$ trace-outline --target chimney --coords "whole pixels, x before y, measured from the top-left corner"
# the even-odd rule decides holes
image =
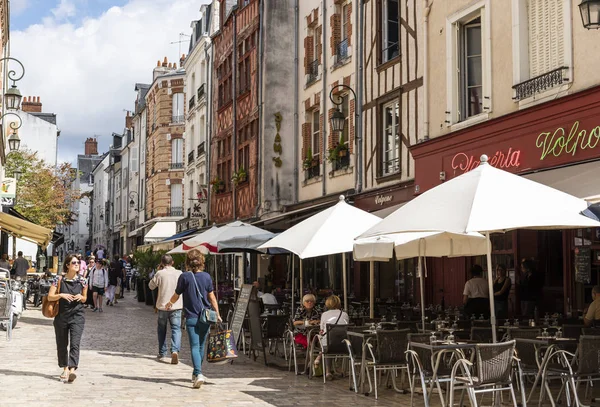
[[[184,63],[186,56],[187,55],[183,54],[182,55],[180,59],[180,66],[183,66],[184,64]]]
[[[131,129],[133,124],[133,118],[130,114],[128,110],[127,113],[125,122],[125,126],[127,129]]]
[[[97,141],[96,138],[87,138],[85,142],[85,155],[98,155],[97,145]]]
[[[40,97],[24,97],[22,103],[22,110],[26,112],[33,113],[41,113],[42,111],[42,104],[40,101]]]

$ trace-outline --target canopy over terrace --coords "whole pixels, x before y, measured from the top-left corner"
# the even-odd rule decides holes
[[[589,206],[586,201],[549,187],[493,167],[487,163],[487,156],[483,155],[479,167],[423,193],[362,234],[360,238],[408,232],[443,231],[460,234],[472,232],[484,233],[489,238],[489,233],[520,229],[559,229],[600,227],[600,223],[580,214]],[[496,327],[492,281],[491,246],[488,239],[487,248],[487,264],[492,328]],[[520,199],[504,200],[498,199],[497,191],[508,191]],[[496,340],[495,329],[493,329],[494,342]]]
[[[52,230],[46,228],[38,225],[26,220],[0,212],[0,229],[16,237],[36,243],[44,248],[49,244],[52,239],[53,234]]]
[[[344,196],[340,196],[339,201],[336,205],[320,212],[290,228],[257,249],[261,250],[275,248],[287,250],[295,254],[301,259],[311,258],[325,255],[352,252],[354,243],[354,238],[379,222],[380,218],[346,203]],[[344,306],[347,311],[347,287],[346,264],[344,259],[343,264],[343,276]],[[300,293],[302,294],[303,283],[302,262],[300,260]]]

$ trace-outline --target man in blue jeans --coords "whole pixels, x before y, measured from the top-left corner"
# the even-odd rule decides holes
[[[158,293],[156,306],[158,310],[158,325],[157,329],[159,350],[158,359],[162,360],[167,357],[167,346],[166,342],[167,324],[167,320],[170,324],[171,330],[171,364],[178,364],[178,355],[181,344],[181,323],[183,303],[181,298],[173,304],[167,310],[166,305],[169,301],[171,294],[176,290],[178,279],[182,272],[173,268],[173,258],[169,255],[163,255],[161,259],[161,269],[157,271],[149,284],[151,290],[158,288]]]

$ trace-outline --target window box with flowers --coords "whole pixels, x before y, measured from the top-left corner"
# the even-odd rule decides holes
[[[338,144],[333,148],[329,149],[328,157],[328,161],[333,163],[335,161],[339,161],[343,159],[341,158],[347,157],[348,153],[348,147],[346,143],[345,142],[343,134],[340,139]]]
[[[221,193],[225,191],[225,185],[224,181],[217,177],[215,177],[211,182],[211,184],[213,192],[217,193]]]
[[[312,153],[312,149],[310,147],[307,152],[307,154],[304,160],[303,161],[303,169],[305,170],[309,170],[319,165],[319,161],[318,157],[314,157]]]
[[[247,173],[245,169],[246,168],[240,167],[238,171],[233,173],[232,180],[232,181],[236,186],[247,181]]]

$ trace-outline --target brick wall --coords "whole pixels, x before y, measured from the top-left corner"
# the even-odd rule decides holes
[[[337,45],[341,39],[341,14],[337,13],[331,16],[330,18],[331,34],[330,39],[330,43],[332,55],[337,55]]]

